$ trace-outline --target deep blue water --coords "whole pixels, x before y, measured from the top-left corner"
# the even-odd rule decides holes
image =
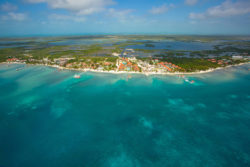
[[[76,71],[58,71],[53,68],[38,66],[26,66],[24,70],[16,71],[15,69],[24,65],[0,65],[0,167],[7,167],[136,167],[204,167],[229,167],[250,166],[250,65],[222,70],[207,74],[186,76],[189,78],[195,80],[195,84],[191,84],[176,76],[155,76],[133,75],[129,80],[126,74],[118,74],[82,73],[80,80],[72,78]]]

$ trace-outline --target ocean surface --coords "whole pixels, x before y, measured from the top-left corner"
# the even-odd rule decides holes
[[[2,64],[0,68],[0,167],[206,167],[250,167],[250,64],[216,71],[211,73],[195,75],[185,75],[190,80],[195,80],[192,84],[177,76],[158,75],[148,76],[135,74],[130,76],[126,74],[83,73],[69,70],[59,71],[54,68],[39,66],[10,65]],[[74,79],[73,74],[81,74],[81,79]],[[15,71],[19,67],[25,67],[21,71]]]

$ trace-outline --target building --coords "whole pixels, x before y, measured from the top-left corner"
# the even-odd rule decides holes
[[[75,58],[56,58],[58,59],[54,59],[54,61],[57,65],[58,64],[62,66],[65,65],[68,61],[73,59]]]
[[[119,57],[121,55],[118,53],[114,53],[116,52],[112,53],[112,56],[116,56]]]
[[[238,55],[236,56],[232,56],[232,59],[236,60],[243,59],[243,56]]]

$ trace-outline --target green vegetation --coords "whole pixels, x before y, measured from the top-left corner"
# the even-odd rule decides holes
[[[250,49],[240,48],[235,47],[231,46],[228,46],[224,47],[218,49],[217,47],[217,51],[221,53],[226,52],[235,52],[241,54],[242,53],[246,53],[250,54]]]
[[[120,53],[118,54],[122,53],[122,49],[118,47],[117,47],[111,51],[113,52],[111,53]]]
[[[155,47],[155,45],[146,43],[145,46],[146,47]]]
[[[6,46],[11,48],[4,48],[0,49],[0,62],[4,62],[9,58],[16,58],[27,63],[54,64],[65,66],[71,62],[73,68],[78,68],[82,65],[85,65],[95,69],[101,66],[106,70],[114,69],[117,61],[118,57],[113,57],[111,53],[121,53],[126,48],[130,48],[127,46],[136,45],[145,46],[145,49],[134,49],[135,52],[127,52],[128,56],[136,56],[145,54],[145,56],[150,56],[154,58],[158,58],[162,61],[167,61],[182,67],[183,71],[191,72],[201,70],[206,70],[210,68],[214,68],[243,62],[248,60],[232,60],[232,54],[237,54],[246,56],[250,55],[250,43],[248,37],[230,37],[208,36],[178,36],[156,35],[148,35],[106,36],[101,35],[99,36],[86,36],[64,37],[44,38],[43,40],[34,38],[14,39],[1,39],[2,43],[0,45],[4,47]],[[163,44],[166,40],[192,42],[211,42],[221,40],[226,40],[216,45],[213,50],[192,51],[180,50],[155,49],[154,42],[158,42],[162,40]],[[104,41],[103,43],[99,44],[65,45],[59,45],[67,42],[69,40],[94,40]],[[150,65],[156,64],[152,58],[137,58],[146,62]],[[216,62],[207,61],[210,56],[215,58]],[[217,61],[222,59],[222,63]],[[6,40],[6,44],[3,43]]]
[[[79,61],[82,62],[91,62],[95,63],[110,62],[115,63],[117,61],[118,57],[93,57],[90,56],[86,57],[80,57],[82,58],[78,59],[78,63]],[[71,62],[76,62],[76,59],[72,59]]]
[[[0,49],[0,62],[4,62],[9,58],[17,57],[20,58],[25,58],[23,55],[23,48],[3,48],[5,49]]]
[[[104,50],[103,49],[100,45],[90,45],[90,46],[85,49],[87,50],[84,50],[81,52],[85,55],[95,54],[99,52],[100,51]]]
[[[162,60],[167,61],[177,65],[184,69],[184,71],[189,72],[191,72],[203,70],[207,70],[211,68],[216,68],[221,66],[216,63],[213,63],[208,61],[205,59],[189,58],[167,58]]]

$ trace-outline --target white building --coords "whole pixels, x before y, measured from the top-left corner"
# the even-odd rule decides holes
[[[119,56],[121,55],[119,53],[115,53],[115,52],[111,54],[114,56],[120,57]]]
[[[131,52],[135,52],[134,49],[126,49],[126,51]]]
[[[243,56],[238,55],[236,56],[232,56],[232,59],[236,59],[235,60],[239,59],[243,59]]]

